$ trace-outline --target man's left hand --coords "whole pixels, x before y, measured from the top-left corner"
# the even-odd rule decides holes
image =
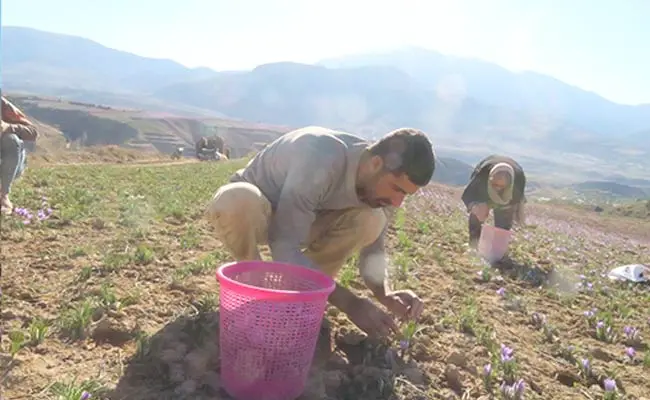
[[[387,293],[385,297],[379,300],[389,311],[401,319],[407,319],[418,320],[424,309],[424,304],[420,298],[411,290],[400,290]]]

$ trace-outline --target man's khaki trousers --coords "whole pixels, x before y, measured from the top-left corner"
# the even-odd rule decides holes
[[[237,261],[246,260],[261,260],[258,245],[268,244],[267,232],[272,212],[271,204],[258,188],[250,183],[237,182],[227,184],[218,189],[207,207],[206,214],[208,220],[215,230],[219,239]],[[312,226],[307,243],[303,243],[303,253],[311,259],[324,272],[332,277],[336,276],[349,257],[375,241],[381,233],[387,221],[386,215],[382,209],[358,208],[348,208],[350,209],[319,211]]]

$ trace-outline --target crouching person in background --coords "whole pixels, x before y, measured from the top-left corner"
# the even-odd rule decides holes
[[[493,210],[495,226],[502,229],[510,230],[515,222],[521,225],[525,224],[524,205],[526,201],[524,193],[526,182],[526,178],[522,168],[516,161],[508,157],[496,155],[491,155],[478,163],[471,175],[470,180],[462,195],[462,199],[469,213],[469,245],[476,250],[480,237],[483,223],[487,220],[490,210]]]
[[[20,177],[25,168],[26,162],[26,154],[24,141],[35,141],[38,135],[36,128],[33,125],[21,111],[4,97],[1,100],[2,113],[0,144],[0,180],[1,186],[0,193],[1,209],[2,213],[10,214],[13,210],[13,205],[9,197],[12,185],[16,179]]]

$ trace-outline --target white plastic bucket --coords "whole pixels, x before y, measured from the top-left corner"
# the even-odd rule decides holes
[[[492,263],[501,260],[507,252],[511,237],[511,231],[485,224],[482,228],[478,246],[478,252],[481,257]]]

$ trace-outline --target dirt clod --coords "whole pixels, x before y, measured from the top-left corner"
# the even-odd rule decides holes
[[[453,390],[457,393],[462,393],[464,386],[462,380],[462,376],[460,372],[457,367],[451,364],[447,364],[445,371],[445,377],[447,386]]]
[[[404,369],[402,372],[408,380],[412,383],[417,385],[421,385],[425,383],[426,381],[426,376],[419,368],[415,367],[411,367]]]
[[[580,382],[580,378],[575,374],[569,371],[563,370],[557,372],[556,377],[558,381],[559,382],[564,385],[569,387],[573,387],[576,383]]]
[[[593,358],[606,362],[611,362],[614,358],[613,356],[604,350],[598,347],[597,347],[590,349],[590,352]]]
[[[359,331],[354,330],[352,331],[346,331],[348,332],[342,330],[340,334],[337,336],[337,340],[347,345],[356,346],[360,345],[363,341],[367,339],[367,335]]]
[[[458,367],[463,368],[467,368],[467,359],[465,355],[459,352],[453,352],[449,354],[448,354],[446,358],[446,361],[448,364],[452,364]]]
[[[323,381],[329,393],[337,390],[340,386],[347,378],[347,374],[340,370],[335,370],[331,371],[325,371],[323,375]]]
[[[91,336],[96,343],[107,343],[111,345],[120,347],[133,338],[131,330],[122,323],[120,322],[107,319],[103,319],[96,324],[92,332]]]

